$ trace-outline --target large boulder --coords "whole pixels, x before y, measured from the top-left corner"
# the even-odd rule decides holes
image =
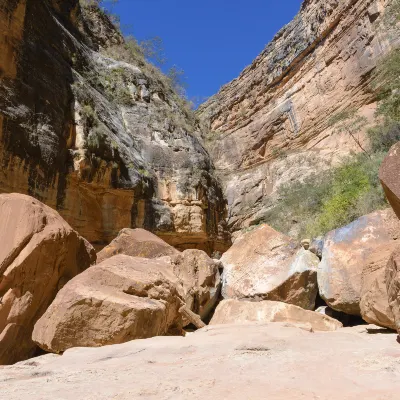
[[[222,283],[219,269],[220,264],[209,257],[204,251],[193,249],[183,251],[178,257],[170,257],[175,275],[181,280],[183,286],[186,305],[194,312],[200,316],[203,320],[207,318],[217,303],[219,298]]]
[[[220,293],[221,283],[221,279],[219,271],[219,264],[213,260],[202,250],[185,250],[182,253],[152,233],[142,229],[123,229],[115,239],[106,247],[98,253],[98,263],[103,261],[117,254],[154,259],[159,259],[172,265],[175,275],[180,279],[183,286],[186,304],[190,310],[200,315],[202,319],[206,318],[217,302]]]
[[[220,258],[224,268],[222,293],[224,298],[244,299],[249,298],[261,300],[275,300],[297,305],[306,309],[314,309],[316,296],[318,292],[317,281],[317,267],[319,260],[317,256],[309,251],[302,248],[292,239],[276,231],[267,225],[263,225],[238,237],[231,248]]]
[[[43,350],[59,353],[73,347],[95,347],[126,342],[135,339],[139,339],[168,334],[181,333],[182,321],[179,310],[183,302],[183,294],[179,281],[175,276],[170,265],[161,261],[121,255],[117,255],[98,264],[73,279],[64,286],[46,312],[36,324],[33,333],[33,339]]]
[[[380,211],[362,217],[348,225],[328,233],[325,239],[322,260],[318,267],[318,282],[321,296],[332,309],[352,315],[360,315],[368,322],[389,327],[393,326],[393,318],[389,310],[387,294],[384,283],[385,268],[391,254],[396,247],[396,241],[400,232],[400,223],[391,209]]]
[[[391,310],[393,314],[394,322],[394,327],[400,335],[400,248],[397,248],[391,256],[387,265],[386,272],[386,282],[388,297],[389,305]]]
[[[399,180],[400,172],[400,141],[394,145],[392,147],[382,163],[379,173],[379,177],[387,198],[390,204],[398,217],[400,218],[400,178]]]
[[[218,306],[209,325],[228,324],[240,324],[252,322],[284,322],[309,325],[315,331],[332,331],[343,327],[342,323],[335,319],[323,314],[312,311],[306,310],[300,307],[280,302],[270,301],[253,302],[230,299],[222,301]]]
[[[10,364],[30,357],[34,354],[36,346],[31,339],[32,331],[35,323],[42,315],[53,300],[60,289],[72,278],[83,271],[96,261],[96,256],[93,248],[60,217],[58,213],[32,197],[18,194],[1,194],[0,199],[0,356],[0,364]]]
[[[180,252],[152,233],[143,229],[130,229],[126,228],[121,230],[116,238],[107,246],[100,251],[97,255],[97,262],[100,263],[106,259],[118,254],[122,254],[135,257],[142,257],[152,259],[167,256],[177,256]]]

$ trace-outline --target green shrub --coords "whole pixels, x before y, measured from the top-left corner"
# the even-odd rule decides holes
[[[295,222],[298,228],[298,237],[303,238],[307,236],[315,237],[326,233],[331,230],[347,224],[359,217],[373,211],[387,206],[383,191],[378,178],[378,170],[384,155],[383,153],[375,153],[370,158],[360,154],[346,159],[341,165],[331,170],[312,175],[303,181],[283,187],[279,190],[279,200],[278,205],[268,212],[259,222],[265,222],[281,232],[289,233]]]

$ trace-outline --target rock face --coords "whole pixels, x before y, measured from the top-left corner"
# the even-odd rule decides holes
[[[117,255],[89,269],[73,279],[60,291],[51,305],[35,326],[32,337],[39,346],[47,351],[59,353],[73,347],[95,347],[126,342],[130,340],[181,332],[182,321],[178,311],[183,301],[180,284],[169,265],[160,261]]]
[[[361,315],[366,321],[393,328],[393,317],[389,311],[387,294],[384,283],[385,268],[391,254],[397,246],[397,242],[400,232],[400,224],[392,209],[382,211],[378,211],[363,217],[344,227],[328,233],[325,239],[322,260],[318,267],[318,283],[321,296],[331,308],[353,315]]]
[[[2,194],[0,198],[0,348],[0,364],[10,364],[30,357],[34,354],[36,347],[31,338],[33,326],[46,310],[60,289],[72,278],[95,262],[96,256],[93,248],[81,237],[53,210],[36,200],[28,196],[17,194]]]
[[[309,399],[332,400],[397,400],[400,389],[399,347],[395,345],[396,334],[380,334],[376,327],[346,328],[333,332],[311,332],[281,323],[259,324],[210,326],[186,337],[160,337],[99,348],[79,348],[68,350],[63,356],[47,355],[18,365],[0,369],[0,384],[2,397],[9,400],[46,400],[62,398],[66,400],[85,399],[110,400],[151,399],[168,400],[172,398],[187,399],[241,400],[245,399],[264,400],[267,392],[269,400],[300,400]],[[368,334],[370,329],[376,334]]]
[[[390,30],[382,24],[382,16],[387,2],[380,0],[305,0],[297,16],[277,34],[273,40],[248,68],[200,107],[199,114],[211,131],[207,138],[207,146],[223,183],[229,206],[228,219],[229,228],[234,231],[260,222],[277,202],[277,189],[283,185],[330,167],[351,151],[361,151],[349,135],[336,133],[329,120],[336,112],[352,108],[368,118],[373,117],[375,96],[370,89],[372,74],[378,60],[391,47],[399,44],[399,34],[388,34]]]
[[[223,256],[221,261],[224,267],[222,293],[224,298],[232,298],[239,299],[248,298],[280,301],[297,305],[306,309],[314,309],[316,296],[318,292],[317,281],[317,267],[319,260],[316,255],[300,247],[295,241],[266,225],[263,225],[253,230],[243,234],[235,241],[233,245]]]
[[[180,254],[180,252],[152,233],[143,229],[126,229],[121,230],[117,237],[107,246],[98,253],[97,258],[97,262],[100,263],[106,259],[118,254],[122,254],[135,257],[140,257],[152,259],[167,256],[176,256]]]
[[[398,248],[392,255],[387,265],[386,274],[385,276],[386,280],[387,290],[389,305],[394,317],[394,327],[400,335],[400,249]]]
[[[385,158],[381,166],[379,175],[382,186],[385,192],[387,198],[390,204],[394,210],[397,216],[400,218],[400,182],[399,178],[400,168],[400,142],[392,146],[388,154]]]
[[[0,192],[18,192],[31,195],[57,210],[80,234],[99,247],[109,243],[122,228],[142,227],[157,233],[174,246],[224,251],[230,243],[224,224],[225,201],[220,187],[213,174],[213,164],[201,141],[202,134],[197,121],[179,96],[173,91],[169,80],[144,60],[139,48],[133,41],[126,43],[105,14],[90,1],[68,0],[1,0],[0,5],[0,141],[0,162],[2,169],[0,180]]]
[[[304,310],[303,308],[281,302],[269,301],[254,302],[233,300],[223,300],[218,306],[209,325],[230,324],[240,324],[252,322],[285,322],[299,324],[303,324],[310,327],[314,331],[333,331],[343,327],[342,323],[326,315],[312,311]]]

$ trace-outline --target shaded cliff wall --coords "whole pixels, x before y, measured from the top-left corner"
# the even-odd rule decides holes
[[[93,6],[81,7],[78,0],[0,0],[0,192],[19,192],[29,194],[57,209],[69,223],[90,241],[100,247],[113,239],[122,227],[143,227],[157,233],[170,243],[179,247],[199,247],[208,251],[223,250],[230,244],[225,225],[226,206],[221,188],[214,175],[212,162],[200,139],[201,133],[198,122],[189,112],[163,76],[141,58],[125,60],[108,50],[126,51],[124,40],[105,14]]]
[[[280,186],[330,167],[351,151],[360,151],[349,135],[335,133],[328,121],[338,111],[353,108],[369,119],[373,118],[376,96],[371,89],[371,79],[377,60],[396,44],[398,36],[390,36],[382,24],[382,16],[387,2],[380,0],[308,0],[303,2],[300,11],[293,21],[283,28],[251,65],[244,70],[238,78],[223,87],[219,92],[200,107],[198,112],[210,131],[207,138],[207,145],[223,183],[229,206],[228,225],[234,231],[258,222],[277,201],[277,191]]]

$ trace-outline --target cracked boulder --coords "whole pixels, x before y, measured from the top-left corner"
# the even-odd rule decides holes
[[[207,317],[216,304],[220,293],[221,285],[221,278],[219,270],[220,264],[211,259],[204,251],[195,249],[189,249],[181,252],[176,249],[154,234],[143,229],[123,229],[113,241],[96,255],[99,263],[117,254],[122,254],[134,257],[141,257],[151,259],[160,259],[172,265],[174,273],[181,281],[184,291],[184,295],[186,304],[190,310],[199,315],[203,320]]]
[[[316,296],[318,292],[317,281],[317,267],[319,260],[317,256],[309,251],[304,249],[296,242],[290,238],[276,231],[267,225],[263,225],[249,232],[244,233],[238,237],[231,248],[220,258],[224,268],[222,293],[224,298],[243,299],[249,298],[257,300],[274,300],[296,305],[306,309],[314,309]]]
[[[217,308],[209,325],[230,324],[243,324],[253,322],[258,322],[262,323],[271,322],[286,322],[292,324],[300,324],[312,331],[333,331],[343,327],[342,323],[337,320],[326,315],[304,309],[300,307],[275,301],[263,301],[259,302],[243,301],[230,299],[222,301]]]
[[[60,353],[72,347],[94,347],[122,343],[132,340],[164,335],[181,333],[182,321],[179,310],[183,302],[182,288],[179,281],[175,276],[170,265],[166,262],[122,255],[117,255],[94,266],[73,279],[62,289],[46,312],[36,324],[33,333],[33,340],[44,350],[55,353]]]
[[[1,194],[0,199],[0,353],[0,364],[9,364],[26,359],[34,355],[36,347],[31,338],[34,325],[54,299],[58,291],[71,279],[95,262],[96,256],[93,247],[67,224],[58,213],[32,197],[19,194]]]
[[[220,270],[221,264],[210,258],[204,251],[193,249],[189,249],[184,251],[176,257],[168,257],[173,267],[175,275],[181,280],[184,292],[185,300],[186,304],[190,310],[199,315],[201,319],[205,320],[210,314],[218,302],[221,288],[221,281]]]
[[[398,246],[397,242],[400,232],[400,223],[391,208],[386,210],[377,211],[362,217],[346,226],[330,232],[326,237],[321,262],[318,267],[318,283],[321,296],[332,309],[352,315],[361,316],[367,322],[378,325],[393,328],[394,324],[393,317],[388,304],[388,296],[385,284],[385,274],[386,266],[391,254]]]

